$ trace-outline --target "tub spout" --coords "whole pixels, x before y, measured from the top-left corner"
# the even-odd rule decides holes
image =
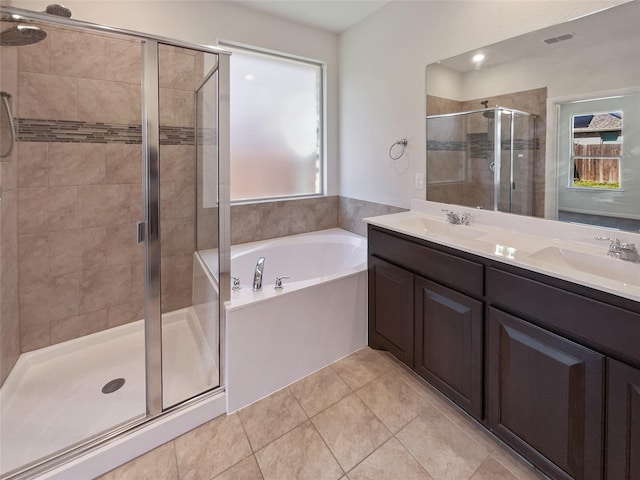
[[[253,291],[259,291],[262,287],[262,280],[265,257],[260,257],[257,262],[254,275],[253,286]]]

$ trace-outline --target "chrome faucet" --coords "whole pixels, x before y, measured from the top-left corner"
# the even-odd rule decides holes
[[[458,214],[446,209],[441,210],[446,213],[446,219],[447,223],[456,224],[460,224],[461,220]]]
[[[441,210],[446,213],[446,221],[451,224],[468,226],[470,224],[470,220],[474,215],[470,213],[464,213],[460,214],[446,209]]]
[[[618,238],[602,237],[596,236],[595,239],[600,240],[607,240],[611,242],[606,255],[619,259],[636,263],[640,263],[640,255],[634,243],[621,242]]]
[[[262,281],[264,264],[265,258],[261,256],[258,260],[255,268],[253,284],[253,291],[259,291],[262,287]]]

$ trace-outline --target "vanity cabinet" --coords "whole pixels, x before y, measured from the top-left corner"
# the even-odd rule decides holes
[[[369,230],[369,345],[375,348],[385,348],[476,418],[482,419],[482,356],[483,302],[470,295],[481,296],[483,291],[483,265],[416,243],[411,243],[378,230]]]
[[[386,348],[480,422],[485,427],[553,479],[571,480],[640,480],[640,306],[637,302],[429,241],[369,225],[369,344],[375,348]]]
[[[611,359],[607,361],[607,428],[606,438],[607,480],[633,480],[640,479],[640,371],[620,362]]]

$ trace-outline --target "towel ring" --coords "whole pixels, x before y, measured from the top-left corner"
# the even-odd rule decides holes
[[[408,142],[406,138],[404,138],[399,140],[392,144],[389,150],[389,157],[394,161],[399,159],[404,155],[405,151],[405,147],[407,146]],[[399,155],[395,156],[392,153],[392,151],[396,145],[400,145],[401,147],[401,151]]]

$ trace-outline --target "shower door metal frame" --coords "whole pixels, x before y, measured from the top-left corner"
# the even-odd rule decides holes
[[[144,229],[145,239],[145,339],[146,399],[146,419],[154,418],[176,406],[163,407],[162,359],[162,336],[160,214],[160,147],[159,68],[159,45],[164,44],[217,55],[218,91],[217,127],[218,131],[218,214],[219,308],[218,312],[220,347],[218,363],[219,383],[218,389],[224,389],[224,334],[225,304],[230,298],[230,135],[229,127],[230,63],[230,52],[218,48],[198,46],[157,37],[142,39],[143,49],[143,189],[145,212]],[[197,96],[198,86],[194,91],[194,100]],[[208,392],[195,396],[194,401]],[[213,72],[206,75],[205,82]]]
[[[499,211],[499,202],[501,190],[501,183],[500,172],[502,160],[502,132],[501,128],[502,120],[501,112],[508,112],[510,116],[510,123],[509,130],[510,134],[509,145],[509,160],[510,164],[509,181],[509,213],[513,212],[513,191],[515,179],[514,178],[514,155],[515,125],[516,115],[526,116],[535,121],[537,115],[527,112],[505,107],[496,106],[489,110],[494,110],[494,207],[494,211]],[[534,139],[536,133],[534,123]],[[535,144],[533,150],[535,155]]]
[[[141,41],[142,48],[142,66],[143,78],[141,83],[143,108],[142,117],[143,140],[142,144],[144,220],[142,226],[145,245],[145,336],[154,339],[150,342],[145,338],[147,380],[146,416],[113,428],[101,436],[84,441],[43,460],[35,460],[30,464],[20,467],[7,478],[24,479],[47,472],[117,440],[172,413],[188,409],[199,402],[224,391],[223,375],[224,369],[223,361],[224,335],[223,325],[225,303],[230,299],[230,190],[229,73],[231,52],[218,47],[200,45],[139,32],[66,18],[4,5],[0,5],[0,13],[10,15],[14,20],[39,21],[50,25],[67,27],[83,31],[111,34]],[[219,303],[221,348],[220,353],[220,386],[177,405],[162,409],[161,333],[160,260],[160,239],[159,126],[159,95],[158,44],[164,44],[218,56],[218,113],[219,203]],[[149,365],[156,367],[151,373]]]
[[[161,247],[160,242],[160,202],[159,153],[160,149],[159,128],[159,97],[158,42],[154,40],[142,40],[142,132],[143,154],[143,192],[145,245],[144,257],[145,297],[144,303],[145,319],[145,350],[146,416],[155,416],[162,412],[162,320],[160,282]]]

